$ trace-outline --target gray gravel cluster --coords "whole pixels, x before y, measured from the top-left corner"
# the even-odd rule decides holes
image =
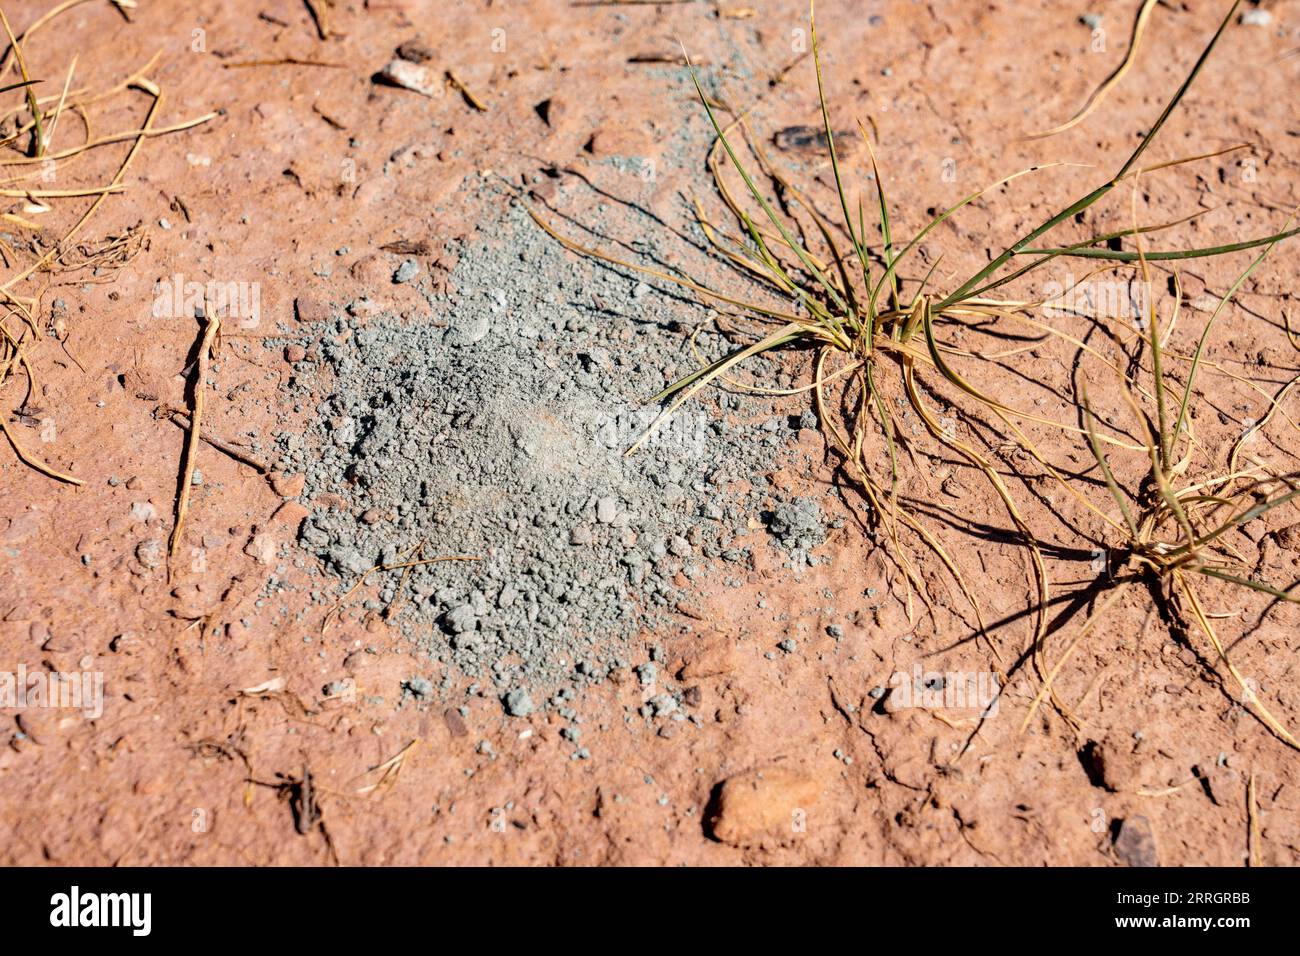
[[[629,652],[628,641],[682,597],[675,578],[696,579],[715,561],[748,563],[749,553],[727,546],[760,511],[767,490],[760,477],[803,421],[774,416],[767,400],[718,392],[686,406],[656,440],[630,458],[622,454],[654,415],[641,403],[662,386],[669,369],[680,375],[695,365],[682,332],[706,317],[702,307],[564,251],[514,208],[482,238],[461,248],[445,294],[426,273],[400,270],[428,299],[429,316],[405,323],[387,315],[360,321],[343,313],[298,341],[308,356],[295,366],[294,398],[318,403],[308,433],[280,433],[281,468],[306,473],[305,503],[332,491],[348,502],[346,509],[316,508],[302,526],[300,542],[349,584],[375,564],[398,562],[422,541],[425,555],[473,555],[478,561],[440,563],[381,577],[376,608],[402,598],[398,621],[421,650],[473,677],[488,675],[508,712],[521,716],[534,707],[526,688],[600,679]],[[780,503],[770,517],[772,532],[793,551],[807,551],[824,535],[816,501]],[[749,500],[728,500],[721,488],[736,477],[755,481]],[[698,345],[708,353],[724,344],[702,334]]]
[[[804,554],[825,541],[825,531],[821,509],[815,500],[805,497],[797,497],[787,501],[778,503],[767,521],[768,530],[791,551]]]

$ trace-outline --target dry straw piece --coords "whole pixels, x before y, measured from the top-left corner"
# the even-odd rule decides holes
[[[31,240],[16,247],[0,240],[0,256],[12,272],[0,281],[0,393],[20,370],[26,382],[22,400],[16,405],[21,421],[39,389],[30,354],[43,337],[39,322],[43,295],[60,275],[89,268],[97,271],[96,281],[105,281],[137,255],[147,238],[142,230],[78,246],[75,242],[107,200],[126,191],[126,174],[148,138],[193,128],[216,117],[213,112],[166,127],[155,125],[164,100],[162,89],[149,78],[159,54],[116,85],[98,92],[73,85],[78,60],[74,56],[56,93],[44,96],[37,95],[38,80],[29,75],[25,50],[37,32],[71,9],[95,0],[64,0],[34,20],[20,35],[15,33],[2,7],[0,19],[8,43],[0,57],[0,76],[15,71],[21,80],[0,87],[0,94],[21,90],[21,106],[0,110],[0,123],[17,125],[0,140],[9,151],[0,156],[0,196],[27,200],[21,211],[0,213],[0,220],[32,234]],[[45,190],[31,183],[56,169],[61,178],[75,177],[75,160],[92,150],[116,143],[130,144],[112,177],[104,184]],[[149,97],[148,111],[140,128],[92,136],[91,109],[99,104],[134,89]],[[4,418],[0,414],[0,428],[21,461],[49,477],[76,486],[84,482],[50,465],[31,452]],[[57,150],[51,147],[65,113],[79,118],[86,137],[80,144]],[[57,240],[51,243],[34,217],[56,216],[65,204],[72,218]],[[112,5],[125,15],[134,3],[112,0]],[[90,200],[78,216],[75,200]],[[67,351],[67,336],[58,336]]]

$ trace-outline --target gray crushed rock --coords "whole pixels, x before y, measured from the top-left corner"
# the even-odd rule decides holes
[[[507,712],[521,716],[534,708],[527,689],[601,680],[613,666],[626,666],[632,637],[664,622],[663,613],[683,597],[674,578],[698,579],[716,561],[748,563],[749,551],[727,546],[772,499],[762,478],[798,429],[816,421],[775,415],[769,400],[713,390],[685,406],[656,439],[630,458],[622,454],[655,415],[642,401],[696,364],[682,331],[703,321],[705,308],[562,250],[514,206],[477,238],[461,243],[449,284],[441,286],[403,266],[402,273],[428,300],[428,315],[404,322],[390,314],[361,319],[344,309],[300,338],[268,341],[269,349],[297,343],[318,359],[297,364],[290,397],[315,411],[305,434],[285,429],[276,435],[281,469],[306,474],[304,503],[330,491],[347,501],[346,511],[316,506],[301,528],[299,544],[340,577],[339,592],[376,564],[399,563],[422,541],[425,555],[474,555],[479,561],[440,563],[380,576],[373,611],[400,600],[396,621],[416,652],[468,676],[488,679]],[[825,537],[821,509],[811,498],[777,503],[767,527],[798,564]],[[721,488],[738,477],[757,486],[745,499],[726,497]],[[696,343],[711,358],[726,345],[709,333]],[[641,252],[655,255],[653,230]],[[412,681],[408,689],[422,697],[425,687]],[[321,590],[320,604],[336,600]]]
[[[767,520],[768,531],[793,552],[807,552],[824,542],[826,533],[820,506],[813,498],[797,497],[789,501],[778,503]]]
[[[535,706],[529,693],[520,687],[508,692],[504,698],[504,704],[507,714],[518,717],[524,717],[534,712]]]

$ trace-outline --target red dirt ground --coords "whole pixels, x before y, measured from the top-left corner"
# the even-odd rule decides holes
[[[165,93],[160,125],[222,110],[211,123],[150,140],[81,239],[99,240],[141,223],[148,247],[103,283],[55,274],[40,303],[43,326],[63,299],[62,331],[29,353],[57,439],[44,443],[15,416],[22,385],[5,386],[5,421],[52,465],[86,481],[74,489],[0,454],[0,668],[104,671],[107,703],[101,719],[14,708],[0,713],[0,857],[6,864],[1113,864],[1143,860],[1114,829],[1150,830],[1158,863],[1240,865],[1248,858],[1248,780],[1256,780],[1259,862],[1286,866],[1300,860],[1298,757],[1241,707],[1204,646],[1176,641],[1140,592],[1128,595],[1061,674],[1058,687],[1086,723],[1078,734],[1046,706],[1019,732],[1035,687],[1018,681],[963,753],[974,724],[958,713],[877,708],[867,692],[898,670],[989,670],[989,650],[965,637],[956,595],[935,561],[921,561],[925,579],[952,609],[912,633],[895,569],[862,533],[858,498],[846,487],[842,526],[819,552],[832,559],[792,579],[756,526],[750,541],[760,561],[741,589],[696,592],[673,631],[644,636],[664,646],[701,725],[623,722],[642,702],[635,677],[604,683],[584,703],[591,760],[573,761],[549,719],[507,720],[494,700],[393,709],[403,658],[356,651],[395,638],[382,623],[346,619],[323,640],[299,590],[287,618],[256,602],[269,573],[252,539],[293,535],[292,477],[272,483],[205,445],[181,549],[204,552],[205,566],[168,573],[140,544],[170,534],[184,432],[153,410],[186,404],[183,375],[195,353],[195,323],[151,316],[154,282],[177,275],[261,283],[263,326],[227,336],[203,431],[235,443],[271,434],[289,365],[253,342],[282,322],[313,322],[362,292],[398,313],[417,307],[412,290],[383,281],[399,259],[378,249],[393,240],[428,241],[430,269],[449,240],[472,235],[483,212],[466,195],[488,170],[515,184],[547,167],[573,167],[617,195],[620,174],[596,155],[635,155],[656,163],[654,213],[681,222],[680,194],[709,189],[701,158],[667,151],[668,132],[697,104],[664,92],[663,71],[681,36],[700,63],[726,65],[729,88],[761,103],[765,129],[818,121],[810,59],[796,64],[804,4],[760,0],[648,5],[390,0],[325,4],[330,38],[321,40],[305,5],[285,0],[234,0],[220,4],[141,5],[130,23],[106,1],[80,4],[25,48],[33,75],[62,79],[75,53],[78,84],[106,88],[162,50],[150,77]],[[1135,69],[1083,126],[1045,141],[1018,138],[1068,117],[1122,57],[1135,4],[1105,3],[1106,50],[1098,51],[1071,3],[827,3],[818,9],[829,91],[839,126],[872,115],[901,235],[921,227],[925,213],[1031,162],[1084,161],[1098,168],[1051,170],[977,203],[925,245],[951,279],[1111,173],[1147,129],[1212,32],[1224,4],[1199,0],[1160,4]],[[1154,151],[1161,160],[1249,141],[1253,149],[1144,178],[1140,218],[1161,222],[1212,209],[1163,241],[1192,247],[1268,234],[1300,203],[1294,104],[1300,4],[1276,2],[1270,28],[1234,26]],[[1300,250],[1284,245],[1244,287],[1216,333],[1210,357],[1273,393],[1298,373],[1283,324]],[[1296,608],[1282,605],[1256,627],[1262,604],[1229,589],[1207,593],[1242,668],[1285,725],[1298,727]],[[993,621],[1015,616],[1030,598],[1021,547],[944,528]],[[453,90],[433,99],[371,81],[399,44],[418,38],[488,108],[479,112]],[[1067,397],[1038,383],[1069,384],[1068,353],[1044,347],[1006,377],[1004,402],[1066,416]],[[1202,438],[1219,457],[1268,400],[1244,383],[1215,376]],[[1183,347],[1246,261],[1240,256],[1184,269]],[[803,431],[783,468],[752,483],[811,490],[841,479],[819,433]],[[1234,542],[1287,585],[1298,575],[1291,513]],[[1026,513],[1064,549],[1089,547],[1062,520],[1087,520],[1047,482],[1028,481],[1040,494]],[[954,498],[970,523],[1007,526],[999,504],[977,477],[962,477]],[[138,127],[148,98],[120,93],[95,115],[97,132]],[[289,798],[309,768],[324,825],[299,834]],[[1256,449],[1279,463],[1300,451],[1291,420],[1278,417]],[[126,144],[88,153],[77,170],[89,182],[111,177]],[[1128,193],[1087,222],[1091,232],[1126,226]],[[994,634],[1008,656],[1023,651],[1030,625],[1015,618]],[[1078,590],[1079,560],[1049,561],[1057,594]],[[345,676],[356,680],[357,700],[322,700],[321,686]],[[44,9],[29,1],[7,11],[20,32]],[[415,742],[395,777],[376,769]],[[825,629],[857,611],[838,641]],[[66,116],[65,146],[83,132]],[[551,99],[549,127],[534,107]],[[797,649],[768,656],[788,636]]]

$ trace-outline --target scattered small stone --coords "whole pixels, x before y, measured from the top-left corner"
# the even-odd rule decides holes
[[[520,687],[510,691],[505,695],[504,702],[506,712],[511,716],[518,717],[526,717],[534,712],[535,706],[529,693]]]
[[[792,501],[779,503],[771,514],[768,523],[768,531],[791,551],[799,550],[806,551],[822,543],[826,539],[820,508],[812,498],[797,497]]]
[[[449,630],[455,634],[460,634],[474,630],[477,624],[477,614],[473,606],[469,604],[462,604],[449,609],[444,616],[444,620]]]
[[[435,55],[434,51],[421,41],[412,39],[405,42],[396,48],[395,52],[400,59],[413,63],[425,63],[431,61]]]
[[[678,705],[676,700],[671,695],[665,694],[660,694],[650,699],[648,702],[655,716],[661,716],[672,713],[677,710]]]
[[[295,498],[303,493],[305,486],[305,475],[300,473],[292,474],[286,474],[277,472],[271,474],[271,482],[273,490],[282,497],[289,498]]]
[[[736,846],[754,845],[769,835],[787,838],[801,831],[796,826],[798,811],[805,811],[820,799],[821,788],[815,779],[794,769],[782,767],[772,767],[746,773],[725,780],[719,789],[715,809],[706,823],[707,832],[716,840]]]
[[[137,560],[146,568],[153,569],[161,565],[165,552],[164,542],[159,539],[149,539],[138,543],[135,552]]]
[[[466,724],[460,711],[454,708],[448,708],[444,713],[443,717],[449,731],[454,738],[464,737],[468,735],[468,729]]]
[[[1159,865],[1157,848],[1153,831],[1149,821],[1143,816],[1136,816],[1120,821],[1114,840],[1114,848],[1117,855],[1129,867],[1154,867]]]
[[[432,696],[434,689],[432,683],[428,680],[419,676],[414,676],[405,681],[402,686],[417,698],[426,699]]]
[[[394,59],[387,64],[379,71],[378,78],[387,84],[410,90],[429,97],[436,97],[442,92],[441,78],[433,71],[421,65],[402,59]]]
[[[604,496],[598,500],[596,508],[597,520],[603,524],[611,524],[617,516],[618,512],[618,504],[617,499],[612,496]]]

